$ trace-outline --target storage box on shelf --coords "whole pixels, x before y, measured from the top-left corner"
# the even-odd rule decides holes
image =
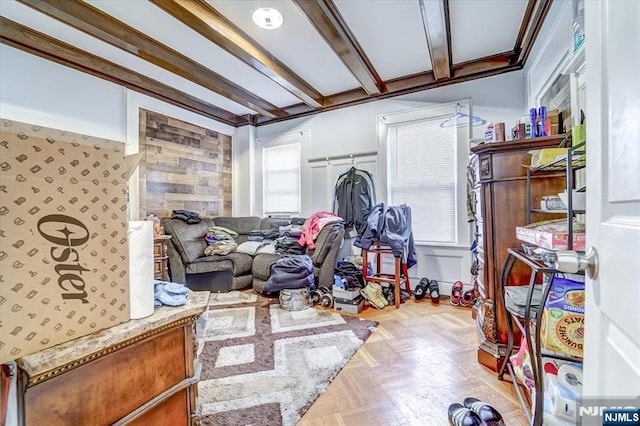
[[[532,213],[545,214],[558,214],[557,210],[534,209],[533,205],[538,205],[532,201],[532,179],[538,176],[559,173],[564,175],[566,186],[562,198],[566,199],[566,208],[563,212],[566,216],[566,232],[547,232],[543,230],[536,230],[533,234],[525,227],[517,227],[518,239],[550,249],[557,250],[584,250],[586,238],[584,231],[574,234],[575,226],[575,215],[585,213],[585,209],[578,209],[574,206],[575,188],[574,190],[575,172],[585,167],[586,163],[586,144],[583,142],[573,147],[566,148],[566,152],[535,166],[527,168],[527,224],[532,224]]]
[[[543,357],[564,362],[581,363],[582,346],[568,334],[575,332],[580,340],[584,334],[583,326],[585,322],[579,320],[579,313],[574,314],[567,322],[567,327],[560,324],[552,329],[545,307],[550,301],[549,296],[558,273],[556,269],[538,260],[532,258],[519,249],[509,249],[501,272],[500,289],[507,318],[508,333],[507,354],[499,370],[499,379],[503,381],[505,370],[509,373],[519,399],[530,424],[536,425],[543,424],[544,411],[545,373],[543,366]],[[528,387],[516,376],[510,354],[515,350],[515,331],[512,324],[516,324],[526,341],[526,346],[529,350],[534,386],[533,392],[529,393]],[[513,268],[518,262],[531,270],[528,287],[509,285]],[[564,321],[565,316],[552,312],[558,322]],[[552,343],[555,331],[560,333],[558,344]],[[569,346],[563,347],[563,336],[568,336]],[[564,353],[551,351],[545,347],[545,343],[555,350],[563,350]],[[581,300],[572,300],[571,304],[579,304]],[[525,396],[530,402],[530,409],[525,402]],[[575,291],[577,298],[579,290],[570,288]],[[584,290],[582,290],[582,304],[584,299]],[[525,390],[524,396],[521,388]]]

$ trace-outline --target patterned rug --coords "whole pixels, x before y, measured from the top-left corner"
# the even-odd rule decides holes
[[[208,319],[204,331],[199,333],[201,337],[198,351],[202,369],[199,385],[199,400],[202,405],[202,425],[250,425],[255,426],[294,425],[350,359],[374,330],[378,323],[340,314],[332,310],[307,309],[302,311],[287,311],[279,308],[278,301],[251,293],[233,291],[211,295]]]

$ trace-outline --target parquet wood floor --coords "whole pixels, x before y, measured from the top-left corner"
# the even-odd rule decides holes
[[[526,419],[519,404],[512,383],[499,381],[496,374],[478,363],[476,359],[477,344],[476,327],[469,308],[454,307],[445,298],[436,306],[429,300],[415,301],[411,299],[396,309],[389,307],[379,311],[369,306],[358,316],[380,322],[376,331],[365,343],[300,420],[297,426],[399,426],[448,425],[447,409],[450,404],[471,396],[488,402],[501,412],[508,426],[526,425]]]

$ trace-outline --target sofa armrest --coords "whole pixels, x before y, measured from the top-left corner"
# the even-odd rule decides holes
[[[314,266],[314,270],[316,270],[317,286],[323,286],[331,288],[334,281],[334,273],[337,262],[337,257],[344,240],[344,235],[345,231],[342,224],[326,225],[321,232],[327,234],[318,236],[318,242],[324,237],[323,244],[318,245],[310,255],[312,258]]]
[[[174,282],[186,285],[186,272],[182,257],[181,257],[171,239],[167,244],[167,252],[168,256],[171,281]]]

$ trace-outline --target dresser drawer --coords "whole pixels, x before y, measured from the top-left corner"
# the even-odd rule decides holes
[[[161,257],[165,257],[167,256],[166,249],[166,243],[164,242],[158,242],[154,243],[154,257],[158,258]]]

